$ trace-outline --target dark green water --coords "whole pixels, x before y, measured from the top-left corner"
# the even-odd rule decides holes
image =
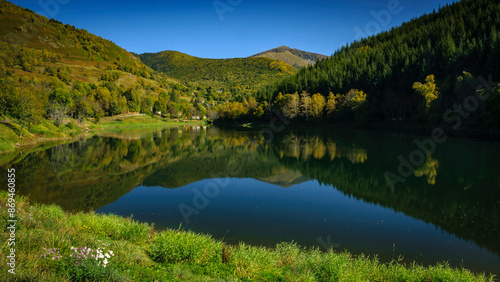
[[[475,271],[500,273],[500,142],[450,138],[426,151],[416,145],[415,140],[426,140],[429,136],[350,130],[332,130],[328,132],[290,128],[266,141],[257,131],[242,131],[211,128],[176,128],[152,132],[116,133],[51,148],[47,150],[18,156],[12,165],[16,168],[19,194],[29,195],[32,200],[44,203],[55,203],[67,210],[94,210],[100,213],[113,213],[152,223],[158,228],[182,228],[210,234],[229,243],[246,242],[251,244],[272,246],[281,241],[294,241],[301,245],[341,251],[345,249],[356,254],[376,255],[385,262],[402,255],[406,261],[416,260],[427,265],[448,260],[453,266],[463,266]],[[408,160],[410,156],[423,158],[406,174],[397,172],[402,158]],[[387,184],[388,171],[401,181],[392,187]]]

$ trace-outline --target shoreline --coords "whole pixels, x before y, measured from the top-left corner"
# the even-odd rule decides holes
[[[99,125],[88,121],[76,129],[69,129],[61,131],[62,125],[59,127],[59,131],[47,131],[41,134],[35,132],[31,133],[24,127],[23,132],[31,135],[18,139],[18,133],[13,128],[20,126],[14,123],[4,122],[0,123],[10,132],[11,137],[16,136],[15,140],[6,140],[0,136],[0,142],[3,142],[0,147],[0,155],[6,155],[25,148],[34,148],[51,142],[58,143],[63,143],[83,137],[87,137],[92,136],[100,132],[142,129],[162,128],[191,125],[205,125],[210,124],[222,128],[231,128],[245,130],[253,130],[266,128],[270,126],[270,122],[266,121],[231,122],[221,121],[210,123],[205,120],[169,120],[156,117],[152,118],[144,115],[129,114],[103,118]],[[460,128],[457,130],[452,129],[449,125],[427,125],[412,123],[405,124],[387,123],[349,123],[345,122],[339,123],[334,123],[322,122],[318,123],[296,122],[288,122],[285,127],[306,128],[316,130],[345,129],[375,131],[389,132],[409,134],[417,134],[430,135],[434,129],[441,128],[446,135],[456,138],[475,138],[496,141],[500,140],[500,129],[492,128],[488,129],[484,128]],[[140,122],[140,118],[151,118],[145,122]],[[70,123],[76,120],[70,119]],[[49,135],[55,135],[51,138]]]
[[[387,263],[380,262],[376,256],[353,255],[346,251],[338,252],[331,250],[323,251],[301,247],[295,243],[280,243],[273,247],[254,246],[241,242],[237,245],[229,245],[208,235],[180,229],[154,230],[151,224],[138,222],[132,219],[119,216],[80,212],[70,213],[55,205],[33,204],[26,197],[15,196],[15,210],[3,209],[2,217],[14,215],[16,221],[14,230],[16,243],[14,264],[18,264],[14,274],[9,273],[5,263],[1,274],[8,280],[33,280],[52,281],[56,280],[123,281],[166,280],[197,281],[215,279],[237,281],[243,280],[278,281],[419,281],[427,280],[438,281],[494,281],[495,275],[473,272],[463,268],[453,268],[444,262],[429,266],[423,266],[417,263],[403,263],[399,258]],[[104,254],[111,254],[106,261],[107,267],[103,267],[96,259],[75,255],[76,250],[89,250],[87,254],[99,250]],[[10,197],[6,191],[0,191],[0,204],[6,205]],[[6,243],[9,233],[4,231],[1,236]]]
[[[63,131],[51,131],[44,134],[32,133],[25,128],[23,130],[23,140],[18,137],[19,133],[12,129],[19,126],[18,124],[5,122],[1,123],[8,132],[3,133],[10,135],[11,139],[17,140],[8,140],[0,136],[0,142],[3,141],[3,146],[0,147],[0,156],[13,153],[24,148],[35,148],[51,142],[58,143],[64,143],[84,137],[89,137],[101,132],[143,129],[164,128],[191,125],[205,125],[207,121],[199,120],[168,120],[155,118],[144,123],[130,122],[137,118],[146,117],[142,115],[119,115],[121,116],[108,117],[108,121],[104,119],[97,125],[86,123],[81,127],[77,127],[78,129],[67,130]],[[120,122],[115,119],[126,118],[129,122]],[[47,135],[55,135],[55,137],[50,137]],[[26,136],[25,132],[30,135]],[[64,127],[62,124],[60,127]],[[69,121],[73,122],[74,120]]]

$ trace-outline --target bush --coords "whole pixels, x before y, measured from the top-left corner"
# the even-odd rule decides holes
[[[76,130],[77,128],[78,127],[74,125],[73,122],[68,122],[70,123],[66,124],[66,128],[67,127],[72,130]]]

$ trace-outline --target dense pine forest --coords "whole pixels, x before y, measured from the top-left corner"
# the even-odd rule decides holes
[[[500,80],[500,68],[497,64],[500,60],[500,5],[499,1],[477,0],[466,0],[440,8],[438,11],[413,20],[389,31],[357,41],[338,50],[331,58],[324,59],[315,64],[262,89],[257,94],[258,100],[275,106],[291,119],[306,120],[356,121],[361,122],[372,121],[395,121],[425,123],[441,123],[445,121],[453,121],[466,116],[464,123],[471,126],[492,127],[500,127],[500,87],[494,88]],[[469,108],[470,112],[462,113],[454,108],[455,104],[460,105],[470,103],[462,107]],[[475,105],[477,101],[482,101],[481,105]]]

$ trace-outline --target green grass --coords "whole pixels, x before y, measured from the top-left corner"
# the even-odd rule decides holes
[[[163,118],[147,116],[147,115],[132,116],[128,116],[123,116],[110,117],[103,119],[99,124],[99,128],[107,130],[111,129],[113,130],[117,130],[125,128],[129,128],[133,129],[149,127],[168,127],[192,125],[204,125],[206,121],[188,121],[172,120]]]
[[[15,145],[17,140],[18,140],[18,136],[10,125],[6,124],[0,123],[0,151],[11,151],[15,149]]]
[[[212,280],[243,281],[492,281],[493,277],[472,273],[464,269],[454,269],[444,264],[428,267],[423,267],[415,264],[407,266],[395,261],[386,264],[380,263],[377,259],[363,256],[354,256],[348,253],[322,252],[316,249],[305,249],[293,243],[282,243],[273,248],[267,248],[251,246],[241,243],[237,246],[229,246],[206,235],[197,234],[188,231],[174,230],[155,231],[151,225],[113,215],[99,215],[92,213],[66,213],[59,206],[31,204],[24,197],[16,197],[17,220],[16,241],[16,276],[9,274],[6,259],[9,247],[4,243],[1,248],[0,265],[0,280],[5,281],[167,281],[175,280],[190,281],[208,281]],[[107,267],[98,264],[99,260],[79,257],[73,248],[78,248],[79,253],[84,247],[92,249],[87,254],[93,254],[97,248],[109,256]],[[6,192],[0,192],[0,205],[5,206],[7,202]],[[9,234],[5,226],[0,238],[3,242],[7,242]],[[0,215],[5,221],[8,216],[6,209],[2,209]]]

